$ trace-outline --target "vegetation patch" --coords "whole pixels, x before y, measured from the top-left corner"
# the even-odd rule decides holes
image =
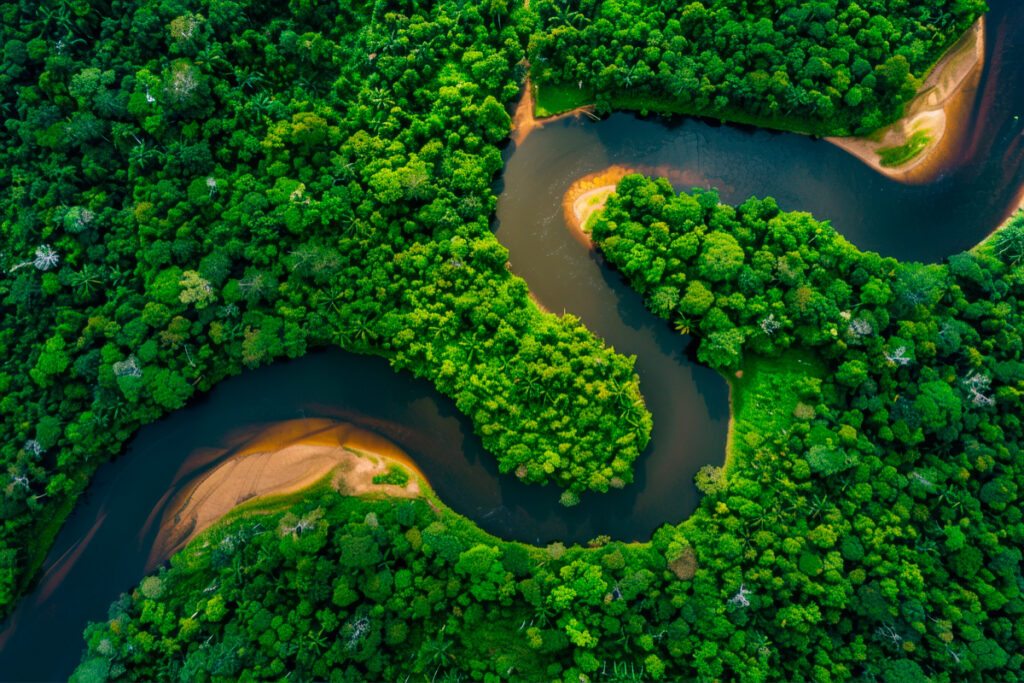
[[[535,104],[534,115],[539,118],[559,115],[593,103],[593,93],[565,85],[548,84],[534,87]]]
[[[986,9],[980,0],[945,0],[925,5],[890,1],[871,3],[793,3],[776,0],[754,3],[725,0],[638,3],[613,0],[568,4],[555,0],[530,0],[535,23],[528,54],[533,82],[540,88],[551,85],[561,90],[574,88],[591,94],[599,111],[621,106],[640,110],[714,116],[736,121],[827,135],[866,134],[898,119],[929,69]]]
[[[821,399],[821,382],[826,366],[815,357],[791,351],[775,358],[747,357],[741,371],[730,379],[732,421],[727,466],[734,457],[751,457],[765,442],[780,438],[798,421],[813,419],[816,415],[815,407]]]
[[[852,582],[846,598],[834,595],[844,617],[871,634],[882,664],[847,664],[851,672],[983,671],[1005,664],[1020,641],[989,629],[977,631],[987,643],[977,650],[964,642],[964,628],[940,620],[920,629],[900,609],[912,600],[924,615],[938,615],[960,600],[965,579],[983,594],[981,567],[985,557],[1011,559],[1012,566],[996,563],[1016,577],[1020,566],[1012,546],[1024,538],[1020,513],[1003,506],[1019,496],[1021,424],[1013,414],[1021,404],[1024,368],[1015,351],[1024,317],[1018,245],[1020,213],[979,250],[951,257],[946,265],[907,264],[858,251],[828,227],[805,214],[781,212],[772,199],[751,199],[737,207],[723,206],[713,190],[678,195],[666,180],[625,176],[592,225],[592,240],[656,312],[699,338],[698,359],[735,376],[736,428],[728,471],[704,467],[696,479],[712,518],[694,517],[683,526],[696,535],[727,530],[731,518],[738,539],[719,534],[715,548],[696,545],[702,567],[709,552],[754,560],[768,548],[811,581],[837,579],[840,565]],[[920,539],[911,547],[874,543],[897,564],[913,560],[923,580],[899,583],[895,595],[881,596],[884,573],[864,562],[870,543],[850,517],[897,523],[903,536]],[[757,572],[748,571],[731,604],[752,607]],[[967,541],[959,510],[971,505],[970,529],[995,542],[983,550]],[[775,612],[775,626],[789,627],[794,612]],[[991,621],[1006,617],[995,604],[981,608]]]
[[[388,463],[387,468],[387,473],[373,476],[372,483],[377,484],[401,486],[405,486],[409,480],[409,473],[405,468],[395,463]]]
[[[915,132],[901,145],[884,148],[877,150],[881,165],[889,168],[902,166],[918,156],[932,140],[932,136],[927,131],[921,130]]]
[[[0,189],[0,306],[0,350],[8,361],[0,373],[0,418],[7,436],[0,450],[3,527],[0,531],[0,612],[6,612],[35,572],[60,521],[100,463],[121,449],[138,427],[182,406],[194,395],[239,372],[327,345],[386,356],[397,368],[428,378],[466,414],[502,469],[529,483],[551,482],[577,493],[632,480],[632,464],[649,439],[650,426],[630,360],[609,350],[575,319],[544,314],[530,301],[525,283],[505,270],[508,255],[490,231],[491,181],[502,165],[498,146],[511,127],[506,106],[520,91],[516,66],[523,58],[522,10],[507,2],[465,12],[458,3],[299,3],[160,4],[132,0],[111,11],[102,3],[84,3],[56,19],[14,3],[0,4],[0,43],[4,44],[0,106],[11,143],[0,150]]]
[[[902,263],[857,250],[808,214],[781,212],[770,198],[723,207],[714,191],[676,194],[667,181],[626,175],[593,226],[595,242],[656,311],[699,336],[698,356],[734,378],[737,437],[728,472],[701,473],[707,495],[691,520],[659,529],[649,544],[625,544],[600,538],[588,549],[554,543],[543,550],[492,538],[427,494],[427,499],[399,502],[340,499],[333,493],[301,504],[276,521],[244,520],[190,546],[153,591],[152,581],[113,607],[111,621],[90,626],[81,677],[99,667],[127,680],[213,669],[225,677],[258,678],[295,670],[297,679],[480,678],[486,680],[555,680],[640,675],[656,680],[727,679],[771,680],[824,677],[920,680],[929,672],[956,672],[959,678],[1003,677],[1021,664],[1013,614],[1024,606],[1018,594],[996,590],[1018,581],[1024,532],[1019,496],[1023,364],[1013,356],[1024,327],[1024,286],[1009,252],[960,254],[941,267]]]
[[[329,344],[377,355],[430,380],[468,416],[504,474],[562,485],[564,504],[628,479],[652,429],[630,361],[610,351],[575,319],[539,313],[490,230],[495,175],[524,56],[539,87],[570,85],[540,98],[552,110],[568,105],[572,83],[602,110],[617,106],[735,116],[812,131],[867,132],[897,117],[931,62],[983,11],[978,0],[919,2],[532,2],[313,2],[75,3],[69,11],[42,12],[25,4],[0,4],[0,108],[10,143],[0,148],[0,305],[3,528],[0,532],[0,609],[10,609],[53,531],[102,459],[118,451],[134,431],[233,373]],[[678,195],[667,182],[630,175],[590,224],[595,242],[655,312],[698,338],[698,359],[728,376],[750,371],[735,393],[739,435],[728,471],[702,471],[703,503],[691,520],[659,529],[645,545],[601,540],[592,548],[533,548],[491,537],[435,499],[369,501],[319,489],[271,503],[268,514],[243,515],[207,531],[86,630],[86,653],[74,680],[615,680],[1007,680],[1024,678],[1021,479],[1024,300],[1017,221],[985,247],[938,265],[905,264],[856,250],[826,224],[762,198],[724,207],[713,190]],[[796,379],[800,359],[815,366]]]

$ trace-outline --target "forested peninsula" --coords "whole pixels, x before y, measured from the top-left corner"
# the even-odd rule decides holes
[[[467,417],[504,476],[543,486],[566,506],[628,485],[653,429],[632,364],[571,316],[540,311],[490,228],[510,109],[528,75],[550,103],[697,114],[822,134],[867,133],[896,118],[936,60],[985,11],[982,2],[679,2],[396,0],[352,3],[116,0],[62,3],[44,10],[22,3],[0,3],[0,107],[10,142],[0,150],[0,303],[3,523],[0,535],[0,613],[9,612],[30,585],[56,533],[100,463],[119,453],[136,431],[232,374],[329,345],[387,358],[397,370],[426,378]],[[204,532],[86,629],[83,659],[72,680],[850,680],[907,681],[1016,680],[1024,674],[1020,485],[1023,212],[980,246],[935,265],[905,263],[856,249],[818,216],[783,210],[769,197],[726,206],[712,187],[678,193],[667,180],[628,173],[585,225],[595,246],[656,314],[697,340],[697,359],[730,379],[733,416],[724,467],[707,467],[696,478],[705,498],[689,520],[668,519],[647,543],[599,537],[586,546],[532,546],[493,537],[453,511],[419,478],[413,498],[345,495],[324,482],[262,508],[258,501]]]
[[[538,24],[529,46],[532,82],[538,86],[538,106],[551,114],[592,103],[602,112],[612,107],[706,116],[774,128],[827,135],[866,135],[900,117],[903,105],[914,96],[928,70],[986,8],[980,0],[931,3],[860,2],[810,2],[707,0],[700,2],[620,0],[533,0]]]
[[[4,349],[5,490],[0,560],[0,603],[7,607],[26,584],[57,527],[98,463],[117,451],[138,426],[176,408],[223,377],[325,344],[387,356],[395,366],[429,378],[469,417],[505,472],[531,482],[556,481],[571,504],[579,492],[626,485],[651,428],[629,360],[606,348],[572,318],[541,313],[527,296],[526,284],[506,271],[507,253],[489,231],[492,179],[501,168],[497,145],[509,132],[507,104],[518,92],[515,64],[522,59],[523,28],[502,4],[484,12],[448,4],[403,14],[378,5],[334,8],[216,3],[205,11],[176,4],[82,5],[42,19],[12,3],[4,6],[7,128],[18,145],[5,148]]]

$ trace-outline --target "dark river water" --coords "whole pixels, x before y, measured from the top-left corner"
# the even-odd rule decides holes
[[[944,174],[929,185],[909,186],[890,181],[831,144],[796,135],[717,125],[691,119],[660,121],[619,113],[599,122],[564,120],[550,123],[506,151],[496,222],[497,237],[509,248],[512,269],[526,280],[538,300],[555,313],[571,312],[619,352],[636,356],[642,391],[655,420],[652,442],[636,465],[635,483],[623,490],[589,497],[569,511],[557,504],[557,490],[524,486],[512,477],[499,475],[493,456],[483,451],[467,420],[427,382],[393,372],[386,361],[328,349],[229,379],[173,415],[141,429],[120,458],[102,467],[62,529],[44,565],[39,583],[0,629],[0,681],[66,679],[79,659],[85,622],[105,618],[107,605],[142,579],[163,511],[176,493],[215,462],[187,472],[191,455],[227,445],[240,431],[299,417],[333,417],[360,424],[389,438],[411,455],[446,504],[498,536],[535,543],[584,542],[602,533],[624,540],[646,540],[660,524],[680,522],[691,513],[698,499],[691,478],[703,463],[722,463],[728,415],[728,388],[718,375],[686,358],[687,341],[645,310],[641,301],[602,260],[571,237],[564,222],[560,199],[574,180],[614,164],[664,168],[680,187],[717,186],[724,202],[739,203],[751,195],[774,196],[783,209],[805,210],[827,220],[857,246],[906,259],[936,261],[978,243],[1013,210],[1024,181],[1024,91],[1020,78],[1024,59],[1024,2],[990,0],[985,67],[961,147]]]

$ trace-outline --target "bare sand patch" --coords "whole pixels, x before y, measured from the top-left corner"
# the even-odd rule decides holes
[[[593,248],[593,244],[586,229],[587,220],[595,213],[603,209],[609,196],[614,192],[619,181],[627,175],[642,172],[639,168],[615,165],[601,171],[584,176],[572,184],[563,197],[563,206],[564,218],[574,237],[588,248]]]
[[[317,418],[285,421],[271,425],[237,445],[224,460],[186,486],[172,501],[164,514],[149,562],[151,568],[164,561],[204,530],[241,504],[255,499],[298,492],[330,476],[330,484],[346,495],[366,495],[408,498],[419,497],[422,493],[420,480],[426,481],[407,454],[387,439],[352,424]],[[408,473],[408,480],[404,485],[372,483],[375,476],[387,474],[396,465]]]
[[[985,35],[983,16],[942,56],[926,77],[916,96],[904,106],[904,117],[869,137],[827,137],[828,141],[854,155],[885,176],[909,184],[923,184],[935,180],[956,158],[956,153],[969,131],[969,113],[979,86],[984,59]],[[924,132],[932,139],[915,157],[900,166],[886,167],[881,165],[880,149],[902,146],[917,132]]]

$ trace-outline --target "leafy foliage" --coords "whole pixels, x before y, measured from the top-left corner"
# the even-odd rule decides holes
[[[631,465],[648,440],[651,422],[639,393],[632,360],[613,353],[572,318],[542,314],[529,299],[525,284],[506,270],[507,252],[490,233],[491,181],[501,164],[497,146],[511,126],[504,104],[515,96],[523,41],[504,1],[479,9],[457,2],[297,3],[125,1],[63,4],[54,13],[11,2],[1,5],[0,37],[5,57],[0,89],[9,143],[0,151],[2,230],[0,411],[6,437],[1,449],[0,610],[6,610],[33,573],[61,520],[55,513],[84,488],[97,464],[120,449],[138,426],[174,409],[226,376],[328,343],[390,358],[394,366],[431,379],[470,419],[503,470],[533,483],[553,482],[574,492],[607,490],[611,479],[631,481]]]
[[[744,391],[737,435],[743,439],[724,472],[708,469],[701,475],[708,493],[694,517],[680,525],[661,527],[647,545],[596,540],[593,547],[535,549],[486,536],[463,519],[422,502],[379,503],[326,496],[289,513],[294,520],[315,514],[325,523],[307,534],[274,534],[275,522],[259,516],[208,532],[173,561],[154,600],[151,582],[116,605],[109,621],[91,627],[79,677],[101,670],[128,679],[208,674],[211,678],[274,677],[293,670],[300,679],[468,678],[494,680],[666,679],[792,680],[809,678],[946,681],[1021,677],[1023,633],[1016,625],[1022,604],[1020,481],[1020,332],[1024,271],[980,250],[938,266],[905,265],[854,249],[828,227],[803,214],[782,214],[771,200],[751,200],[736,208],[718,205],[712,192],[678,196],[666,182],[629,176],[592,225],[604,253],[646,293],[697,279],[708,282],[714,305],[699,315],[678,312],[707,344],[708,319],[743,334]],[[703,271],[717,263],[700,257],[715,230],[730,235],[743,251],[743,263],[731,277],[711,281]],[[780,325],[769,333],[760,322],[768,303]],[[801,354],[816,358],[807,377],[798,372]],[[790,415],[762,417],[773,408],[795,405]],[[913,290],[913,284],[941,288],[939,296]],[[654,278],[635,267],[657,261]],[[732,371],[732,358],[717,358],[720,368]],[[771,390],[795,395],[772,402]],[[738,293],[748,305],[733,309]]]
[[[924,3],[881,0],[870,2],[792,2],[785,0],[706,0],[699,2],[620,0],[535,0],[529,4],[536,17],[529,52],[532,79],[542,87],[585,94],[602,107],[679,111],[837,135],[869,132],[899,117],[904,103],[914,95],[925,72],[986,8],[982,0],[946,0]]]
[[[729,375],[765,357],[801,354],[826,365],[812,376],[780,387],[760,410],[771,414],[794,394],[800,399],[789,420],[775,422],[777,432],[737,430],[746,440],[724,483],[703,470],[698,478],[704,490],[720,501],[714,511],[723,523],[772,510],[775,531],[756,540],[748,523],[733,521],[733,532],[745,539],[744,585],[779,605],[793,597],[780,583],[755,584],[761,553],[797,555],[797,570],[810,578],[843,569],[806,594],[817,615],[800,617],[845,645],[832,659],[832,671],[881,675],[975,676],[1011,661],[1006,652],[1019,652],[1024,641],[1010,626],[1019,608],[1020,564],[985,573],[982,566],[1014,550],[1024,536],[1021,514],[1002,505],[1018,497],[1021,468],[1022,347],[1024,276],[1011,244],[1022,219],[1019,213],[980,250],[951,258],[947,266],[903,264],[856,250],[829,227],[806,214],[781,212],[772,199],[751,199],[737,208],[721,205],[713,190],[677,195],[667,180],[625,177],[603,211],[590,224],[596,245],[646,298],[651,309],[701,337],[697,357]],[[880,664],[877,656],[842,658],[865,631],[909,660]],[[753,493],[750,504],[729,502],[739,487]],[[680,305],[667,312],[661,304],[668,287]],[[776,483],[752,491],[748,482],[767,478]],[[1020,657],[999,675],[1020,675]],[[719,257],[736,244],[740,258]],[[784,624],[797,615],[786,608]],[[749,397],[740,398],[749,414]]]

